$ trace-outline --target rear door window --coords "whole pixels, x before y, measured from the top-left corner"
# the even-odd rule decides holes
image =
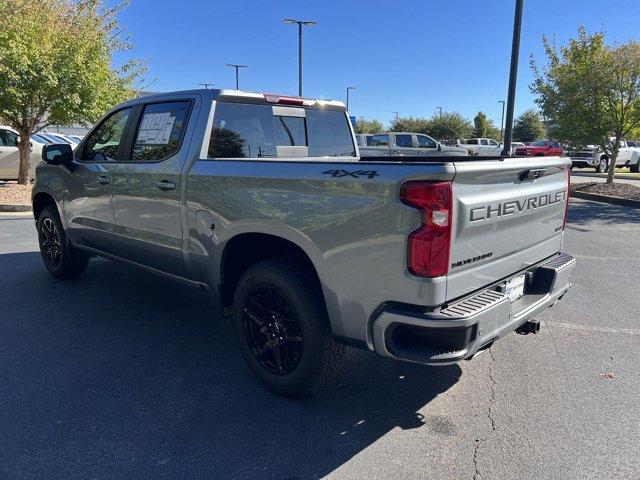
[[[488,145],[489,143],[487,139],[481,139],[481,145]]]
[[[186,101],[176,101],[172,102],[146,104],[136,133],[131,160],[135,162],[158,161],[165,159],[174,155],[178,152],[189,111],[190,103]]]
[[[412,135],[408,134],[396,134],[395,137],[395,145],[398,147],[405,148],[409,148],[413,147]]]

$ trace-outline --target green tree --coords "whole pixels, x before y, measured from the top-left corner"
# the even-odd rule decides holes
[[[471,123],[459,113],[453,112],[445,112],[440,115],[434,115],[431,119],[427,119],[418,117],[401,117],[395,118],[392,122],[390,131],[402,131],[416,133],[424,133],[436,139],[441,140],[453,138],[465,138],[470,136],[473,130]]]
[[[604,32],[589,34],[582,25],[578,31],[578,37],[570,40],[567,46],[559,47],[553,41],[542,37],[548,63],[541,70],[533,58],[531,62],[535,78],[530,90],[539,96],[536,101],[561,137],[579,146],[590,144],[600,145],[609,157],[609,165],[615,165],[619,150],[619,143],[622,138],[637,135],[640,130],[640,43],[633,41],[615,45],[606,45]],[[614,168],[609,168],[607,183],[614,184]]]
[[[546,130],[539,113],[532,109],[529,109],[524,112],[515,120],[513,128],[513,138],[515,141],[530,142],[544,138],[546,135]]]
[[[126,3],[111,6],[100,0],[0,0],[0,16],[2,23],[0,30],[0,116],[19,132],[20,164],[18,182],[25,185],[29,178],[30,135],[52,124],[92,123],[113,105],[132,96],[134,85],[145,72],[145,64],[138,60],[130,60],[119,68],[112,68],[113,54],[131,49],[116,18]]]
[[[363,117],[359,117],[356,122],[355,129],[355,134],[375,134],[384,131],[384,127],[382,123],[375,119],[371,120],[367,120]]]
[[[429,127],[425,133],[436,139],[441,141],[447,139],[458,139],[470,137],[473,132],[473,127],[469,120],[457,112],[445,112],[440,115],[434,115],[429,122]]]
[[[426,133],[429,129],[430,120],[424,118],[416,117],[415,118],[410,116],[411,117],[397,117],[392,120],[390,128],[391,131],[402,132],[422,133]]]
[[[476,116],[475,115],[473,122],[474,122],[474,126],[473,137],[487,137],[491,126],[490,121],[487,117],[485,113],[480,110]]]
[[[480,110],[474,118],[474,125],[473,136],[483,138],[491,138],[498,141],[501,141],[501,133],[499,128],[497,128],[492,120],[488,119],[485,113]]]

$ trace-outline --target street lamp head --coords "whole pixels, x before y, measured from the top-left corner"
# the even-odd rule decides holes
[[[296,20],[296,19],[287,18],[283,20],[284,25],[285,24],[297,24],[307,26],[313,26],[317,25],[317,22],[313,21]]]
[[[248,65],[236,64],[226,64],[226,66],[236,68],[248,68]]]
[[[347,90],[354,90],[357,88],[355,87],[349,86],[348,85]]]

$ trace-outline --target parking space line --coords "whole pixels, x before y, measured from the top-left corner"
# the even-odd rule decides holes
[[[575,330],[597,333],[625,334],[630,335],[640,335],[640,329],[620,328],[605,327],[582,325],[570,323],[560,322],[556,322],[544,321],[545,325],[553,327]]]

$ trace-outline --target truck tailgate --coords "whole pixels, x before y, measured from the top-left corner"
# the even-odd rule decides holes
[[[558,157],[531,157],[527,158],[508,158],[499,160],[455,162],[456,172],[453,182],[453,194],[454,198],[451,253],[451,266],[447,281],[447,300],[455,299],[479,288],[506,278],[558,252],[562,243],[564,215],[568,194],[568,169],[571,159]]]

